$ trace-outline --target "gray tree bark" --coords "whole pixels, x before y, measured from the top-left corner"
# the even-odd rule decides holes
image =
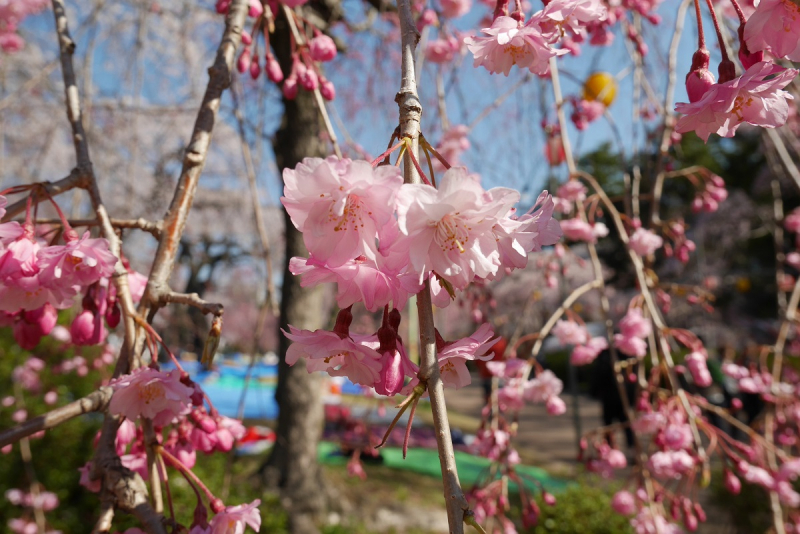
[[[290,368],[284,361],[290,342],[280,333],[278,381],[276,399],[279,409],[276,443],[270,456],[261,469],[266,485],[279,488],[282,501],[289,515],[289,527],[292,534],[317,534],[316,524],[325,506],[325,496],[321,474],[317,460],[317,448],[324,422],[320,378],[307,372],[303,360]],[[278,168],[294,168],[304,157],[325,157],[330,151],[320,138],[321,120],[312,94],[301,89],[295,100],[284,100],[283,121],[273,141]],[[327,314],[323,307],[323,288],[301,288],[299,279],[288,271],[288,260],[295,256],[308,256],[301,233],[297,231],[284,210],[286,263],[282,285],[279,327],[288,330],[289,324],[302,329],[316,330],[325,326]],[[284,73],[290,72],[291,63],[289,29],[284,18],[280,16],[276,22],[276,31],[271,40]]]

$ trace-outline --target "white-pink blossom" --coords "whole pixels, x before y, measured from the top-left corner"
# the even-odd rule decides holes
[[[180,372],[176,369],[169,372],[158,371],[148,367],[135,370],[130,374],[124,375],[108,383],[114,390],[109,406],[109,413],[122,415],[133,421],[140,417],[152,419],[155,426],[163,426],[171,422],[175,417],[189,413],[191,406],[191,396],[194,390],[180,382]]]
[[[648,256],[654,252],[663,245],[663,239],[651,231],[641,227],[636,229],[629,239],[629,245],[632,251],[643,257]]]

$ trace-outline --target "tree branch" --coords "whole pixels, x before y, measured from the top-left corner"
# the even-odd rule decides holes
[[[139,229],[151,234],[156,238],[160,238],[162,224],[161,221],[156,222],[147,220],[143,218],[133,219],[116,219],[112,218],[108,220],[114,228]],[[86,227],[97,226],[101,224],[97,219],[68,219],[69,224],[74,227]],[[61,219],[36,219],[35,224],[58,225],[62,224]]]
[[[196,293],[180,293],[169,290],[161,293],[161,297],[159,301],[159,305],[174,303],[182,304],[194,307],[200,310],[205,314],[212,314],[216,316],[222,315],[224,311],[224,305],[217,303],[212,303],[204,300]]]
[[[89,178],[88,174],[76,168],[66,177],[55,182],[43,182],[41,185],[50,197],[54,197],[60,194],[76,188],[85,188]],[[6,213],[2,218],[2,222],[6,222],[10,220],[15,216],[25,211],[27,203],[27,197],[7,206]],[[47,196],[34,192],[32,200],[33,206],[47,198]]]
[[[100,389],[80,399],[61,407],[55,409],[47,413],[28,420],[16,427],[0,432],[0,448],[43,430],[47,430],[85,413],[104,411],[110,400],[113,391],[108,387],[101,387]]]
[[[420,381],[426,383],[429,392],[443,481],[450,534],[464,534],[464,516],[469,507],[459,482],[438,361],[429,280],[425,280],[424,289],[417,295],[420,332]],[[398,0],[402,53],[402,66],[401,87],[395,99],[399,107],[400,136],[411,141],[404,157],[404,179],[406,183],[421,183],[421,178],[412,161],[412,156],[418,160],[418,152],[422,106],[417,93],[414,64],[414,56],[418,35],[411,11],[410,0]]]

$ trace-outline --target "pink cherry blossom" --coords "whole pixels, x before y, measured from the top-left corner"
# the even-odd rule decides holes
[[[393,223],[394,199],[403,181],[399,170],[392,166],[383,166],[373,169],[368,162],[330,157],[324,160],[319,158],[307,158],[294,169],[284,170],[285,195],[281,200],[296,227],[303,233],[305,243],[311,255],[331,267],[340,266],[361,255],[374,260],[377,253],[376,239],[380,230]]]
[[[640,308],[634,307],[629,309],[626,315],[620,320],[619,325],[622,334],[627,337],[647,338],[652,332],[652,325],[650,319],[645,319]]]
[[[261,503],[260,499],[257,499],[251,503],[234,506],[229,506],[214,516],[210,522],[211,534],[243,534],[247,525],[257,532],[260,530],[261,522],[260,512],[258,508]]]
[[[696,385],[700,387],[709,387],[712,383],[712,377],[708,369],[706,361],[707,357],[703,354],[699,352],[692,352],[685,357],[685,362],[689,370]]]
[[[643,506],[636,517],[631,520],[631,525],[637,534],[683,534],[683,530],[678,525],[669,522],[661,515],[654,515],[649,506]]]
[[[464,289],[476,276],[484,278],[497,272],[500,264],[496,240],[492,231],[495,224],[506,215],[513,204],[519,200],[519,193],[511,189],[499,187],[486,191],[480,186],[478,175],[469,175],[464,167],[453,167],[442,176],[438,189],[424,184],[404,184],[397,198],[397,211],[400,230],[408,237],[410,263],[423,280],[430,271],[434,271],[457,289]]]
[[[552,333],[559,341],[561,345],[582,345],[587,343],[590,338],[588,331],[585,326],[571,320],[559,320],[553,328]]]
[[[744,27],[744,39],[750,52],[768,50],[778,58],[785,58],[791,61],[800,61],[800,7],[791,0],[761,0],[755,11],[747,21]]]
[[[568,239],[574,241],[584,241],[590,243],[596,243],[598,237],[603,237],[608,231],[604,224],[600,223],[596,223],[592,225],[576,217],[560,221],[560,225],[564,235]]]
[[[635,497],[629,492],[624,490],[620,490],[613,496],[611,504],[614,511],[622,515],[631,515],[635,513],[637,508],[636,506]]]
[[[532,380],[528,381],[525,385],[525,389],[524,393],[526,400],[537,403],[543,403],[553,396],[558,396],[563,389],[563,383],[551,370],[545,370],[540,373]]]
[[[508,270],[525,268],[528,261],[528,253],[539,251],[545,246],[555,245],[562,236],[561,228],[557,220],[553,219],[554,203],[550,194],[545,191],[539,195],[536,203],[530,212],[520,217],[510,215],[500,219],[493,229],[500,257],[501,268]]]
[[[712,132],[724,137],[732,137],[739,126],[744,122],[767,128],[773,128],[783,125],[787,120],[789,106],[787,100],[794,98],[787,92],[782,90],[796,76],[798,71],[793,69],[785,69],[769,62],[759,62],[750,67],[742,76],[724,83],[712,85],[700,100],[694,103],[678,103],[675,110],[683,115],[676,124],[676,130],[679,134],[694,131],[706,142]]]
[[[563,415],[566,411],[566,405],[564,400],[555,395],[548,398],[545,403],[547,413],[554,416]]]
[[[289,332],[284,331],[284,335],[293,341],[287,352],[286,361],[288,365],[294,365],[303,356],[306,360],[306,367],[309,372],[324,371],[333,376],[347,376],[353,383],[372,387],[378,379],[381,368],[380,362],[381,356],[373,349],[362,344],[356,343],[351,337],[341,338],[337,333],[321,330],[312,331],[301,330],[289,325]]]
[[[176,369],[169,372],[157,371],[149,367],[135,370],[131,374],[122,376],[111,381],[109,385],[114,389],[114,393],[109,404],[109,413],[123,415],[129,419],[134,420],[140,417],[152,419],[155,426],[163,426],[171,422],[176,417],[190,412],[192,389],[180,382],[180,372]]]
[[[460,52],[461,46],[460,40],[453,36],[447,36],[434,39],[429,41],[425,49],[425,58],[432,63],[439,64],[443,64],[451,62],[456,56]],[[448,160],[452,166],[455,162]]]
[[[649,467],[655,476],[662,478],[678,478],[692,469],[695,464],[695,459],[684,450],[679,450],[675,451],[660,451],[653,454],[648,463]]]
[[[468,13],[472,6],[472,0],[440,0],[439,2],[441,9],[443,15],[448,18],[458,18]]]
[[[53,246],[42,248],[37,254],[41,281],[46,287],[79,286],[87,286],[113,274],[117,259],[108,249],[108,241],[103,238],[91,239],[88,231],[79,239],[72,239],[62,246]]]
[[[629,239],[629,245],[632,251],[643,257],[648,256],[654,252],[663,245],[663,239],[651,231],[640,227],[636,229]]]
[[[786,216],[784,220],[784,226],[787,231],[795,233],[800,233],[800,208],[796,208]]]
[[[607,9],[602,1],[598,0],[554,0],[546,4],[541,14],[542,19],[539,23],[544,33],[553,41],[565,36],[571,36],[578,42],[583,41],[587,34],[587,24],[604,21],[607,17]]]
[[[537,24],[538,19],[531,19],[527,25],[523,26],[514,19],[506,16],[500,16],[495,19],[490,28],[484,28],[480,31],[489,37],[467,37],[463,40],[474,57],[474,67],[483,66],[491,73],[502,73],[508,77],[512,66],[516,65],[520,68],[527,68],[532,73],[542,75],[549,72],[549,58],[567,53],[567,50],[558,50],[550,47]]]
[[[585,345],[579,345],[575,346],[570,356],[570,361],[574,366],[587,365],[594,361],[601,352],[608,348],[608,340],[604,337],[595,337],[590,339]]]
[[[589,124],[601,117],[606,109],[604,104],[599,101],[581,100],[573,100],[573,112],[570,117],[576,128],[580,131],[586,130]]]
[[[559,187],[556,194],[557,197],[572,202],[580,202],[586,199],[586,194],[589,190],[578,180],[573,179],[566,182]]]
[[[647,342],[643,339],[636,337],[630,337],[623,334],[615,334],[614,339],[614,346],[622,352],[630,356],[634,356],[641,359],[647,354]]]
[[[469,131],[469,127],[465,125],[460,124],[452,126],[443,132],[442,137],[436,148],[437,152],[452,166],[458,166],[460,155],[470,148],[471,144],[468,138]],[[446,170],[437,157],[433,160],[434,170],[438,173]]]
[[[444,386],[457,389],[469,384],[471,380],[470,374],[466,366],[467,360],[488,360],[492,355],[487,353],[497,340],[493,339],[494,333],[489,323],[484,323],[470,336],[446,345],[438,354],[440,372]]]

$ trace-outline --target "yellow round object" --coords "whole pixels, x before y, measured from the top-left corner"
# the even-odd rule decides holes
[[[595,72],[588,77],[583,86],[583,99],[591,101],[598,101],[602,103],[607,107],[613,103],[617,92],[617,82],[614,76],[606,72]]]
[[[738,291],[742,293],[749,292],[752,286],[751,282],[748,278],[744,277],[739,277],[736,282],[736,287]]]

